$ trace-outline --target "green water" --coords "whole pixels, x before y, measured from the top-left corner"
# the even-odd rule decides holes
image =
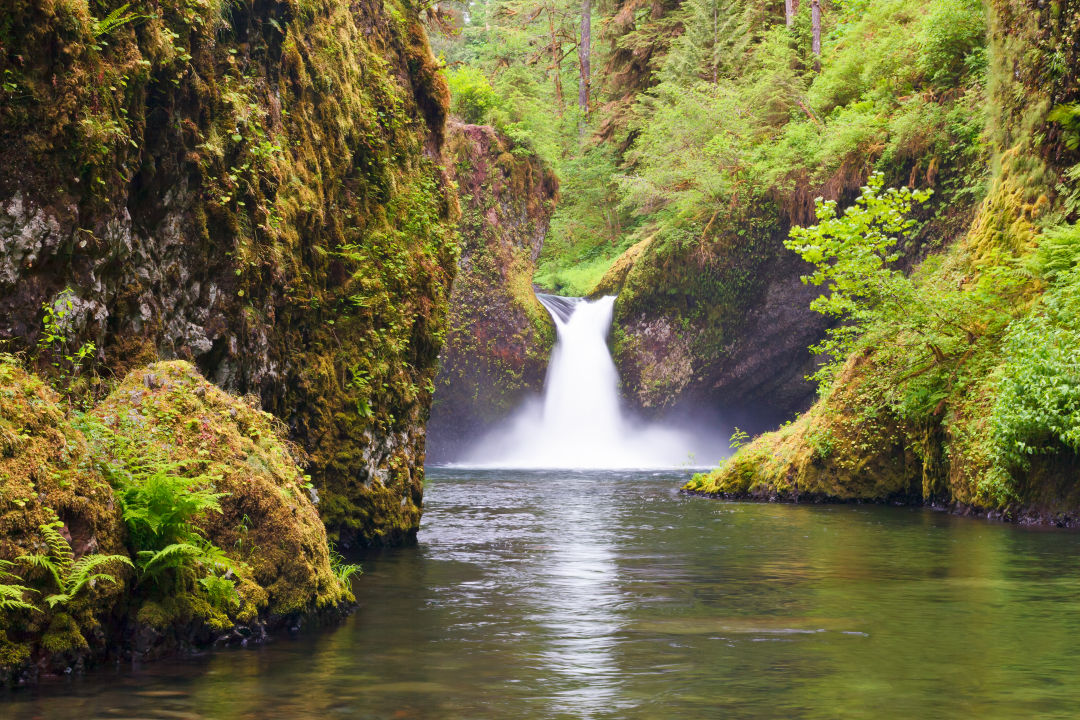
[[[99,672],[2,697],[0,717],[9,718],[581,718],[1072,718],[1080,712],[1080,534],[1036,531],[909,508],[736,504],[679,496],[675,489],[686,474],[486,472],[430,470],[420,545],[368,557],[356,587],[362,605],[344,626],[245,650],[227,650],[195,658]]]

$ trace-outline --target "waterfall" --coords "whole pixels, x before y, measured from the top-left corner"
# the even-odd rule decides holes
[[[618,374],[606,342],[612,320],[615,296],[591,300],[540,294],[538,298],[548,310],[556,326],[557,340],[549,363],[542,402],[527,402],[507,423],[480,441],[464,459],[467,465],[512,468],[667,468],[690,464],[694,442],[690,435],[668,428],[636,422],[624,412],[618,392]]]

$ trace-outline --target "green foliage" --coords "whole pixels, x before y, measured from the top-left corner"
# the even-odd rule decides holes
[[[827,339],[814,348],[815,352],[825,355],[829,360],[816,375],[823,388],[827,386],[870,324],[901,309],[918,295],[908,278],[891,266],[900,256],[896,245],[916,224],[909,216],[913,206],[929,199],[930,191],[912,191],[908,188],[883,190],[884,177],[879,172],[871,177],[854,204],[838,216],[835,201],[816,201],[817,224],[809,227],[793,227],[785,245],[814,266],[814,272],[803,278],[803,282],[828,286],[829,293],[812,300],[811,308],[825,315],[843,320],[847,323],[831,328]]]
[[[117,583],[115,576],[99,571],[103,567],[118,564],[132,566],[130,559],[122,555],[87,554],[76,561],[70,545],[58,530],[64,523],[55,522],[39,526],[47,548],[44,552],[23,554],[15,558],[16,562],[25,565],[29,571],[44,575],[56,592],[47,595],[43,598],[50,608],[70,603],[81,592],[99,582]]]
[[[745,445],[750,439],[750,437],[748,433],[736,427],[729,440],[729,449],[737,449]]]
[[[491,111],[496,105],[495,91],[482,71],[473,67],[465,66],[448,72],[447,79],[451,94],[453,112],[466,122],[474,124],[482,124],[487,120]]]
[[[228,558],[222,550],[205,538],[195,522],[207,513],[221,513],[220,498],[224,496],[212,488],[220,476],[214,473],[212,464],[204,461],[172,461],[149,442],[128,439],[114,432],[102,423],[88,417],[81,420],[84,431],[101,452],[99,459],[100,468],[117,492],[140,573],[139,583],[149,579],[161,590],[171,593],[201,591],[215,608],[225,609],[238,603],[234,579],[244,574],[244,566]]]
[[[1059,124],[1064,132],[1064,145],[1071,150],[1080,149],[1080,103],[1057,105],[1048,115],[1046,120]]]
[[[22,580],[19,576],[6,570],[14,566],[13,562],[0,559],[0,612],[7,613],[18,610],[37,612],[41,612],[39,608],[26,600],[27,595],[38,592],[18,582],[11,582]]]
[[[345,559],[336,548],[331,544],[329,550],[329,556],[331,569],[341,584],[348,588],[351,577],[362,572],[362,567],[358,564],[351,564],[346,562]]]
[[[127,24],[144,18],[145,16],[127,12],[131,3],[125,3],[111,11],[102,19],[94,18],[91,19],[91,34],[96,39],[109,34],[120,27]],[[96,49],[102,49],[98,45]]]
[[[1003,342],[1004,363],[997,370],[998,392],[989,418],[995,471],[986,481],[984,491],[991,494],[1011,491],[1016,473],[1030,469],[1032,457],[1067,450],[1080,456],[1080,224],[1053,229],[1045,233],[1030,265],[1050,285],[1034,312],[1012,323]]]
[[[73,332],[71,325],[74,307],[73,292],[66,290],[59,295],[54,303],[43,303],[43,309],[42,330],[37,343],[38,357],[50,365],[53,372],[53,386],[62,394],[70,396],[73,391],[72,384],[82,371],[90,367],[96,350],[95,342],[85,342],[75,348],[72,340]]]

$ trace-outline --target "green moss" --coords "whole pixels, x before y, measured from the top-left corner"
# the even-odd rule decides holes
[[[710,494],[766,499],[805,500],[829,499],[838,500],[921,500],[922,466],[908,447],[907,428],[896,416],[884,408],[876,388],[867,380],[874,372],[872,364],[864,359],[850,361],[830,394],[796,421],[775,432],[764,434],[745,446],[716,470],[696,477],[684,487],[689,490]]]
[[[27,643],[12,642],[9,638],[6,631],[0,629],[0,669],[12,669],[20,667],[29,660],[31,652],[31,646]]]
[[[125,554],[126,533],[112,489],[94,467],[84,436],[72,426],[67,409],[47,383],[21,369],[10,356],[0,356],[0,559],[11,561],[20,555],[45,551],[45,542],[39,527],[59,518],[63,523],[61,530],[78,556],[86,553]],[[117,583],[98,583],[75,601],[53,611],[39,599],[57,590],[50,579],[31,573],[22,581],[38,592],[30,598],[41,612],[15,612],[5,615],[4,654],[16,659],[22,656],[24,648],[41,647],[55,652],[89,649],[87,638],[131,588],[126,573],[116,572]],[[97,639],[94,650],[105,649]]]
[[[69,615],[65,613],[57,613],[52,619],[40,642],[41,647],[47,651],[57,653],[78,650],[88,649],[88,644],[75,620]]]
[[[206,537],[230,556],[250,567],[249,581],[238,586],[244,603],[238,612],[250,617],[255,607],[275,616],[333,606],[352,599],[348,589],[337,580],[330,568],[326,532],[310,493],[308,479],[297,464],[303,453],[286,439],[286,430],[282,423],[250,401],[232,396],[205,380],[188,362],[160,362],[129,374],[92,414],[123,440],[145,444],[151,451],[172,461],[201,461],[214,470],[216,491],[225,494],[221,499],[222,513],[205,516],[198,524]],[[104,442],[97,449],[108,458],[109,446]],[[220,623],[217,614],[198,611]]]

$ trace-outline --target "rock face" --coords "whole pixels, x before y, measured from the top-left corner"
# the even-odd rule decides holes
[[[428,434],[429,456],[436,461],[454,459],[465,443],[507,416],[528,394],[540,391],[555,331],[546,310],[537,301],[530,281],[556,200],[557,182],[550,170],[526,148],[518,147],[492,127],[452,124],[448,127],[447,155],[461,195],[462,213],[459,228],[462,250],[450,302],[449,328],[442,354]]]
[[[921,360],[924,340],[895,337],[871,344],[851,356],[826,394],[796,422],[759,437],[712,473],[696,477],[685,489],[721,496],[800,501],[898,501],[935,504],[958,511],[984,513],[1019,521],[1071,525],[1080,523],[1080,455],[1069,437],[1076,432],[1076,416],[1059,393],[1076,391],[1075,357],[1080,341],[1076,248],[1080,243],[1080,215],[1075,204],[1080,167],[1080,153],[1050,116],[1052,107],[1080,103],[1080,79],[1051,70],[1056,60],[1077,63],[1080,14],[1026,0],[994,0],[990,5],[990,95],[988,132],[997,160],[988,195],[965,232],[959,233],[923,283],[927,289],[977,295],[980,280],[1021,267],[1042,267],[1035,275],[1020,275],[1015,292],[1003,294],[992,321],[965,335],[953,359]],[[1052,273],[1039,264],[1039,255],[1057,253],[1068,261]],[[928,320],[924,328],[941,335]]]
[[[230,7],[165,0],[151,15],[131,11],[100,19],[84,0],[59,4],[29,0],[9,5],[0,35],[0,309],[0,340],[33,346],[41,333],[43,303],[67,309],[60,326],[70,347],[94,340],[98,365],[116,376],[156,357],[188,359],[223,389],[258,395],[263,406],[286,422],[292,438],[307,448],[330,534],[346,545],[401,541],[417,531],[420,514],[425,421],[456,256],[452,230],[456,205],[440,165],[448,94],[412,5],[334,0],[263,2]]]
[[[720,263],[705,261],[688,253],[642,248],[621,267],[618,262],[598,286],[598,292],[620,292],[616,307],[614,355],[627,397],[640,408],[653,412],[688,401],[747,410],[750,416],[781,416],[810,405],[815,389],[804,377],[813,371],[815,360],[807,348],[822,336],[827,323],[808,307],[818,290],[802,284],[799,277],[807,271],[799,259],[785,254],[778,231],[763,231],[764,252],[732,245]]]

